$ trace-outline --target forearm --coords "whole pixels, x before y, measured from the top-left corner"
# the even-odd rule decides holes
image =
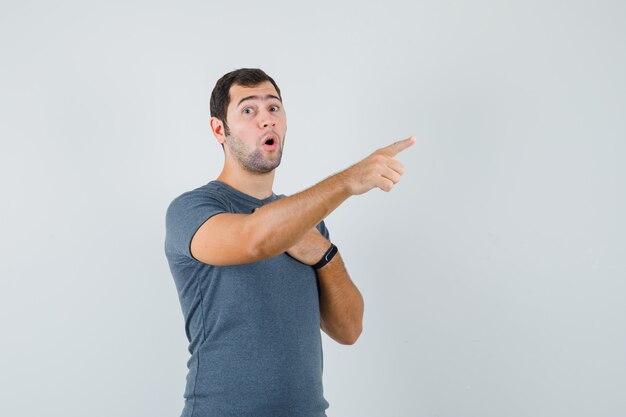
[[[248,239],[252,259],[262,259],[274,256],[284,252],[297,242],[309,230],[327,216],[350,196],[362,194],[376,187],[389,192],[405,170],[402,164],[394,158],[397,153],[412,145],[416,141],[414,136],[377,150],[365,159],[303,191],[259,208],[251,216],[246,216],[243,235]]]
[[[277,255],[284,252],[302,238],[304,234],[325,218],[351,195],[342,172],[340,172],[301,192],[260,207],[248,219],[249,223],[250,237],[261,258],[265,258]]]
[[[364,308],[364,303],[361,293],[349,277],[341,256],[338,252],[329,263],[316,271],[319,285],[319,291],[321,323],[321,328],[331,337],[338,342],[344,344],[354,344],[361,333]]]

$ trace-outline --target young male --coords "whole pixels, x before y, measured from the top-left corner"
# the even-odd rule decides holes
[[[365,159],[303,191],[291,196],[276,195],[273,191],[274,172],[281,162],[287,126],[280,90],[273,79],[261,70],[244,68],[225,74],[216,84],[211,97],[211,130],[216,140],[222,145],[225,157],[223,170],[216,180],[176,198],[167,209],[165,251],[176,285],[183,312],[190,353],[183,417],[321,417],[329,405],[323,395],[321,329],[340,344],[354,344],[361,332],[364,305],[361,294],[348,275],[339,251],[331,242],[323,219],[349,197],[377,188],[390,191],[405,170],[393,156],[415,143],[414,136],[376,151]]]

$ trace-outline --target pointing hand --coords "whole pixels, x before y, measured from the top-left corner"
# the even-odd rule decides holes
[[[379,188],[384,191],[389,192],[399,181],[401,176],[405,171],[404,167],[398,160],[394,159],[396,155],[414,144],[416,140],[415,135],[408,138],[395,142],[385,147],[378,149],[361,161],[345,170],[341,173],[344,177],[349,190],[352,195],[360,195],[374,188]]]

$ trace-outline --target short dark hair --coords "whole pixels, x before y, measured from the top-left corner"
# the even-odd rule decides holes
[[[261,69],[251,68],[242,68],[230,72],[222,76],[217,82],[212,92],[210,100],[210,113],[211,117],[216,117],[224,123],[225,133],[226,135],[230,134],[226,119],[227,117],[227,110],[230,103],[230,99],[229,91],[232,85],[240,85],[246,87],[254,87],[266,81],[270,81],[276,90],[282,102],[281,92],[275,81]]]

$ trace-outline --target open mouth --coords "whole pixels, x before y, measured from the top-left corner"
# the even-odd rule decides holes
[[[270,136],[266,138],[263,143],[263,147],[267,150],[274,150],[277,148],[277,144],[278,144],[277,138]]]

